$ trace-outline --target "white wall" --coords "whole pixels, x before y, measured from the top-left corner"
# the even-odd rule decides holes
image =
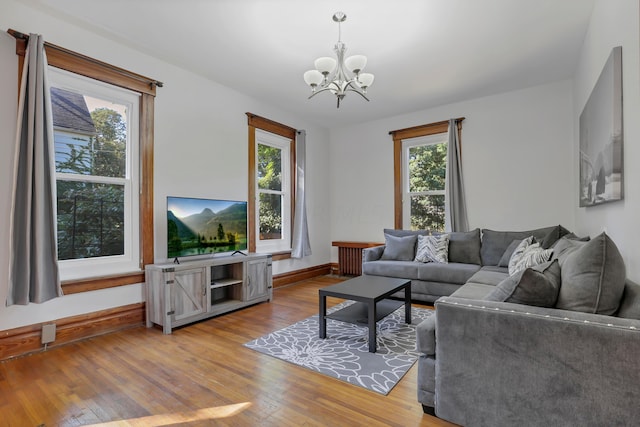
[[[640,210],[640,169],[638,165],[640,158],[640,80],[639,4],[637,0],[598,0],[594,7],[588,31],[581,52],[580,61],[574,77],[574,114],[573,163],[572,206],[575,217],[576,229],[579,233],[593,236],[605,231],[614,241],[624,256],[628,277],[635,282],[640,282],[640,266],[638,262],[638,253],[640,253],[640,222],[637,217]],[[622,46],[623,80],[624,170],[624,200],[587,208],[579,208],[578,191],[579,164],[577,155],[579,147],[579,117],[611,51],[614,46]]]
[[[470,227],[490,228],[497,230],[522,230],[557,224],[573,229],[572,201],[569,196],[572,190],[572,100],[570,80],[453,104],[405,115],[338,129],[331,132],[332,240],[384,241],[382,228],[393,228],[393,144],[389,131],[445,120],[454,117],[465,117],[462,133],[462,155],[464,179]],[[331,254],[337,260],[337,250]]]
[[[313,256],[302,259],[274,262],[274,274],[326,263],[330,261],[329,218],[325,213],[330,202],[326,174],[329,167],[328,131],[298,117],[174,66],[118,44],[12,0],[4,0],[0,17],[0,130],[0,194],[5,202],[0,208],[0,300],[6,301],[8,269],[8,247],[10,199],[17,98],[17,62],[14,39],[4,32],[9,28],[28,33],[42,33],[47,41],[164,82],[166,87],[158,88],[155,106],[155,159],[154,166],[155,260],[166,260],[166,195],[238,199],[247,199],[247,120],[245,112],[251,112],[299,129],[307,129],[307,187],[308,216]],[[144,298],[141,284],[67,296],[42,304],[6,307],[0,303],[0,330],[141,302]]]

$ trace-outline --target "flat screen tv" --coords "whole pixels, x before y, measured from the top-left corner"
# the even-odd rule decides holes
[[[241,201],[193,198],[167,196],[167,256],[170,258],[240,252],[247,249],[247,201]]]

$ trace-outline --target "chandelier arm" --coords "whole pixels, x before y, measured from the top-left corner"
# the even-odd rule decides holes
[[[361,96],[366,100],[369,102],[370,100],[359,90],[352,88],[347,88],[346,91],[351,91],[357,93]]]
[[[333,88],[327,86],[321,89],[317,90],[311,94],[308,98],[309,99],[310,99],[316,95],[322,92],[328,91],[329,90],[333,90]]]

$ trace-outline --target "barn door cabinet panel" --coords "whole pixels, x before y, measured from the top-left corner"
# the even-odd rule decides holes
[[[257,303],[272,300],[272,257],[267,254],[249,254],[245,256],[240,254],[232,256],[214,257],[192,261],[184,261],[179,264],[171,263],[146,265],[146,325],[151,328],[154,324],[162,326],[164,334],[170,334],[173,328],[221,314]]]
[[[271,301],[272,289],[271,259],[267,260],[256,260],[247,262],[247,284],[246,288],[247,292],[245,300],[247,301],[260,300],[266,297]]]

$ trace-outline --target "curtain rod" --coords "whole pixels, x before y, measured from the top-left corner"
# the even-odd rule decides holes
[[[93,63],[112,70],[131,78],[144,82],[149,82],[152,86],[163,87],[163,83],[159,81],[143,76],[121,68],[81,54],[45,41],[44,44],[46,48],[54,49],[67,54]],[[17,39],[21,39],[27,41],[29,40],[29,35],[9,28],[6,32]]]

